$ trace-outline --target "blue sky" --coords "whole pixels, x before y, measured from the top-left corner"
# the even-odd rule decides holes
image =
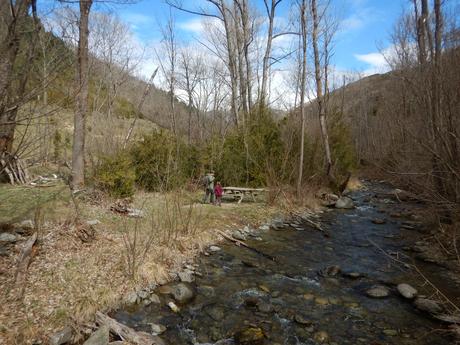
[[[344,70],[363,71],[367,73],[376,72],[383,68],[384,61],[378,52],[380,48],[386,48],[390,45],[389,38],[391,30],[397,18],[409,4],[409,0],[332,0],[332,5],[340,21],[341,30],[336,34],[333,62],[337,69]],[[114,9],[123,20],[129,23],[136,36],[142,43],[147,44],[158,40],[160,35],[158,26],[158,22],[164,22],[169,15],[170,7],[162,0],[142,0],[135,4],[129,5],[117,5]],[[199,34],[197,28],[200,18],[195,15],[173,10],[178,30],[177,34],[180,39],[185,42],[189,41]],[[284,0],[284,4],[280,8],[278,16],[287,20],[290,0]],[[197,8],[204,0],[183,0],[184,7]],[[251,1],[262,11],[263,7],[262,0]]]

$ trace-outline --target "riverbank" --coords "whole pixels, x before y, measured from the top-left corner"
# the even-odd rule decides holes
[[[178,274],[211,244],[215,244],[223,239],[217,231],[242,229],[246,226],[256,227],[289,210],[291,204],[268,206],[263,198],[242,204],[226,203],[221,207],[200,204],[201,193],[187,192],[176,194],[137,193],[129,207],[135,217],[119,213],[128,207],[96,193],[81,196],[75,205],[65,185],[58,183],[52,186],[41,188],[3,186],[0,191],[1,219],[3,224],[11,224],[1,230],[10,235],[9,242],[1,242],[0,271],[0,283],[2,290],[0,297],[0,344],[47,344],[49,336],[66,327],[71,327],[73,341],[86,338],[94,329],[93,319],[95,311],[106,311],[120,306],[128,299],[132,299],[135,292],[176,279]],[[17,259],[26,240],[33,232],[38,232],[38,238],[26,276],[25,284],[18,286],[16,279],[16,269]]]

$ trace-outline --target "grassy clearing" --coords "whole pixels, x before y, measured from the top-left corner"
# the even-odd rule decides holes
[[[15,299],[14,272],[15,260],[20,248],[11,248],[9,257],[0,257],[0,284],[2,288],[0,299],[0,344],[22,344],[26,344],[41,338],[46,344],[46,336],[66,325],[76,325],[91,321],[95,311],[113,308],[119,305],[122,296],[131,291],[136,290],[153,282],[161,284],[175,277],[175,272],[180,271],[184,264],[191,261],[209,245],[220,240],[215,230],[224,230],[267,221],[279,209],[268,206],[262,200],[240,204],[226,203],[221,207],[197,203],[202,197],[201,193],[188,192],[163,194],[138,192],[133,199],[134,207],[142,208],[146,217],[137,220],[109,211],[114,199],[85,200],[79,204],[83,220],[100,220],[99,224],[95,225],[96,238],[88,243],[82,243],[77,237],[74,225],[69,221],[74,215],[73,205],[69,200],[68,189],[63,185],[49,188],[31,188],[2,186],[0,190],[0,200],[8,206],[1,210],[2,221],[30,219],[37,205],[41,205],[45,219],[37,251],[29,268],[24,298],[19,301]],[[127,271],[127,252],[126,240],[131,241],[137,230],[139,247],[135,250],[141,252],[148,240],[152,240],[145,257],[139,260],[135,273],[131,277]]]

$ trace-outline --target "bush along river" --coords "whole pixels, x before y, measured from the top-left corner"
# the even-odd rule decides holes
[[[429,230],[419,222],[416,211],[424,205],[392,199],[390,187],[376,183],[367,183],[367,188],[350,194],[355,206],[351,209],[330,209],[313,218],[276,219],[270,224],[255,230],[246,229],[232,235],[248,244],[252,249],[227,241],[218,246],[212,246],[180,275],[181,281],[167,284],[145,294],[143,302],[117,311],[110,316],[136,330],[158,335],[167,344],[414,344],[455,344],[455,339],[449,330],[450,324],[458,321],[454,306],[446,301],[446,297],[456,304],[460,294],[457,283],[446,279],[442,268],[434,263],[419,260],[421,249],[414,251],[414,245],[424,247],[420,240]],[[442,293],[436,293],[433,287],[410,267],[413,262],[431,283],[438,286]],[[327,233],[317,230],[308,219],[314,219]]]

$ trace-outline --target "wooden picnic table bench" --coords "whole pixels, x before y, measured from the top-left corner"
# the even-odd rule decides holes
[[[255,197],[260,193],[266,192],[269,190],[262,188],[258,188],[236,187],[223,187],[224,194],[227,195],[233,195],[237,200],[238,198],[238,205],[242,202],[245,195],[250,195],[255,203]]]

